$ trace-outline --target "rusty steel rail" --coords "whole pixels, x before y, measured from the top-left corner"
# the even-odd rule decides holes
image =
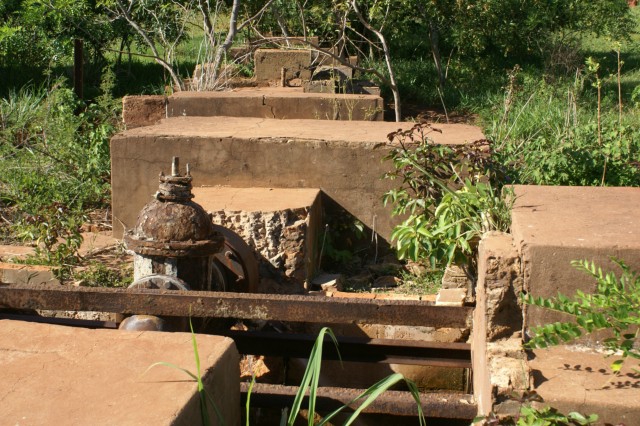
[[[459,393],[420,393],[421,405],[426,418],[438,418],[472,420],[477,414],[477,406],[470,395]],[[418,416],[417,404],[410,393],[405,391],[386,391],[377,398],[371,405],[364,409],[362,413],[375,414],[383,414],[399,416]],[[298,387],[255,383],[251,391],[250,400],[252,407],[271,408],[279,408],[291,406]],[[362,393],[365,389],[355,389],[328,387],[319,387],[317,391],[316,410],[330,412],[350,402]],[[241,405],[245,405],[250,383],[242,382],[240,387],[241,393]],[[305,407],[307,403],[307,396],[301,405]],[[352,406],[351,412],[356,407]]]
[[[394,325],[425,326],[439,328],[468,326],[471,320],[472,308],[439,306],[427,302],[403,300],[389,300],[312,297],[297,295],[259,294],[216,292],[154,290],[148,289],[121,289],[76,287],[51,284],[25,285],[0,284],[0,308],[96,311],[127,314],[143,314],[163,316],[234,318],[296,322],[326,323],[329,318],[332,323],[360,323]]]
[[[449,343],[414,341],[390,339],[372,339],[368,338],[336,336],[338,343],[338,351],[332,343],[324,344],[323,359],[328,360],[335,360],[382,363],[389,364],[401,364],[461,368],[471,368],[471,356],[470,345],[466,343]],[[233,338],[240,354],[276,356],[282,356],[292,358],[308,358],[317,336],[306,334],[285,334],[270,332],[229,331],[215,333]]]

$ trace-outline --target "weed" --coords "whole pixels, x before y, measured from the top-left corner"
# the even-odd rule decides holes
[[[419,275],[404,272],[401,274],[402,284],[398,286],[395,290],[396,293],[400,293],[417,295],[436,294],[439,290],[441,288],[442,280],[444,274],[442,270],[433,270],[424,272]]]
[[[80,228],[85,219],[83,215],[72,212],[63,205],[58,203],[54,203],[44,209],[40,214],[32,215],[26,215],[22,221],[14,226],[19,237],[24,240],[35,241],[36,245],[35,253],[17,261],[21,263],[50,265],[54,267],[54,272],[57,278],[62,281],[69,278],[73,268],[80,260],[79,249],[83,239]]]
[[[73,275],[74,280],[81,285],[96,287],[128,287],[133,281],[133,277],[131,269],[123,270],[116,270],[106,267],[103,263],[97,262],[92,262],[84,269],[76,271]]]
[[[573,411],[565,415],[553,407],[546,407],[538,408],[533,406],[534,403],[544,402],[542,398],[534,391],[528,391],[520,395],[513,394],[511,399],[520,402],[520,409],[518,414],[497,417],[493,412],[486,416],[481,416],[477,417],[473,420],[472,425],[479,424],[486,426],[502,425],[509,426],[535,426],[539,425],[560,426],[575,426],[573,425],[585,426],[593,424],[598,421],[598,416],[594,414],[586,415]]]
[[[438,130],[426,124],[416,124],[411,130],[393,132],[388,137],[394,147],[386,158],[393,162],[394,170],[386,174],[385,178],[401,180],[399,187],[386,193],[383,199],[385,204],[392,204],[393,215],[408,215],[407,219],[394,228],[391,236],[396,242],[396,248],[400,259],[407,258],[414,260],[429,259],[433,268],[454,263],[471,267],[479,239],[483,233],[492,230],[507,230],[510,223],[510,204],[503,199],[499,191],[494,189],[491,182],[500,182],[500,171],[492,160],[488,141],[480,141],[455,147],[436,144],[428,137],[430,133]]]
[[[336,338],[330,328],[324,326],[319,333],[311,352],[306,369],[286,422],[286,426],[293,426],[301,408],[303,400],[308,391],[308,426],[314,426],[315,406],[322,362],[322,350],[326,335],[338,346]],[[361,403],[346,420],[344,426],[350,425],[360,414],[366,408],[381,394],[399,382],[404,381],[410,390],[418,408],[420,425],[426,425],[422,409],[418,390],[415,384],[401,375],[396,373],[385,378],[373,385],[351,401],[324,417],[316,426],[322,426],[328,424],[331,419],[347,408],[360,401]]]
[[[190,318],[189,322],[192,342],[193,353],[196,365],[196,372],[194,373],[176,365],[168,362],[157,362],[148,367],[144,374],[154,367],[161,366],[169,367],[183,372],[196,382],[200,399],[201,417],[203,426],[212,424],[210,410],[210,406],[214,411],[219,424],[225,425],[225,422],[215,402],[204,386],[201,373],[199,352],[195,333],[194,332],[192,323]]]

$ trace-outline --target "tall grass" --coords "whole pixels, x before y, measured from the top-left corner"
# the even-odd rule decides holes
[[[492,97],[489,108],[481,109],[481,118],[487,137],[494,142],[494,150],[500,161],[505,167],[512,183],[555,185],[585,185],[640,186],[640,110],[630,104],[620,111],[618,96],[596,97],[596,78],[578,70],[573,78],[547,84],[544,78],[527,75],[512,75],[508,86],[502,95]]]
[[[338,347],[336,338],[330,328],[324,326],[319,333],[311,352],[306,369],[286,422],[280,422],[289,426],[293,426],[300,412],[303,400],[308,391],[308,413],[307,420],[309,426],[321,426],[329,424],[330,420],[346,409],[350,408],[359,403],[357,407],[347,418],[344,423],[345,426],[352,424],[362,412],[366,408],[388,389],[400,382],[405,382],[417,404],[420,425],[426,425],[417,387],[413,382],[396,373],[385,378],[373,385],[348,403],[328,414],[319,423],[314,423],[315,417],[315,407],[321,369],[323,344],[325,343],[325,336],[329,336],[331,341]]]

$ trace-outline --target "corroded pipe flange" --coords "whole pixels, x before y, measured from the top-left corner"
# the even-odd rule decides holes
[[[182,177],[179,173],[178,157],[174,157],[171,176],[160,175],[160,184],[156,199],[145,205],[139,214],[137,222],[133,232],[125,235],[124,240],[128,248],[141,255],[150,256],[177,257],[204,257],[212,255],[220,251],[224,244],[224,237],[214,229],[210,215],[198,204],[192,201],[191,183],[192,179],[188,165],[186,175]]]

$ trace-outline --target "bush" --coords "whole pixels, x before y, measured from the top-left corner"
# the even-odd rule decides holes
[[[70,89],[58,81],[50,90],[25,88],[11,94],[8,98],[0,100],[0,155],[3,159],[0,177],[0,200],[4,206],[15,206],[18,210],[30,214],[37,214],[45,207],[58,203],[71,210],[80,210],[108,205],[110,190],[110,172],[109,139],[115,128],[111,106],[108,101],[87,105],[78,100]]]
[[[547,185],[579,185],[640,186],[640,129],[637,125],[637,108],[629,109],[620,116],[615,102],[606,98],[601,101],[601,110],[599,118],[595,99],[588,86],[589,78],[579,75],[572,81],[557,82],[553,85],[546,83],[543,78],[517,75],[517,71],[511,76],[510,83],[503,96],[492,98],[492,107],[483,111],[482,118],[485,124],[487,137],[493,141],[497,161],[503,164],[507,174],[513,183]]]

